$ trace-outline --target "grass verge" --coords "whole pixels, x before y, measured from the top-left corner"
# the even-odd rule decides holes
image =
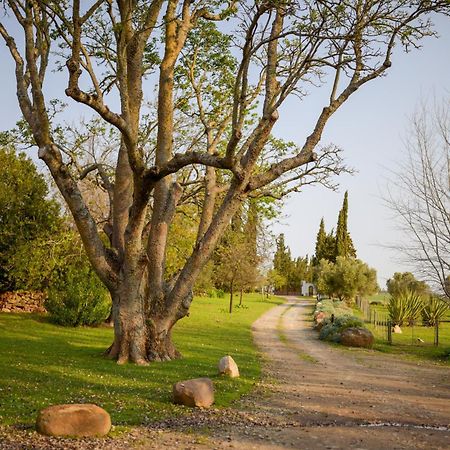
[[[6,425],[17,424],[32,425],[39,410],[51,404],[68,403],[94,403],[106,409],[111,415],[113,424],[119,426],[131,426],[148,423],[156,419],[182,414],[185,408],[171,404],[172,384],[180,380],[204,376],[211,377],[216,387],[216,406],[226,406],[250,390],[260,377],[261,361],[252,339],[251,324],[262,314],[276,304],[284,303],[282,299],[273,298],[266,300],[256,294],[244,296],[244,304],[249,308],[235,308],[232,314],[227,313],[228,298],[196,298],[192,305],[190,317],[181,321],[174,331],[174,339],[178,349],[183,353],[183,359],[161,363],[153,363],[146,367],[131,365],[119,366],[114,362],[103,358],[101,354],[112,342],[113,330],[106,328],[66,328],[50,324],[37,315],[0,313],[0,366],[1,370],[0,387],[0,423]],[[232,355],[240,369],[241,377],[237,379],[220,378],[217,374],[217,361],[226,354]]]

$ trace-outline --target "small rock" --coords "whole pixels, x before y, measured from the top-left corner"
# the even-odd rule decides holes
[[[39,412],[36,423],[36,429],[40,434],[52,436],[70,436],[81,437],[104,436],[111,430],[111,420],[109,414],[103,409],[93,404],[64,404],[51,406],[44,409]]]
[[[348,346],[355,347],[359,347],[372,348],[374,341],[374,337],[372,333],[367,329],[359,327],[351,327],[346,329],[341,333],[340,340],[341,344]]]
[[[395,325],[393,328],[393,332],[397,334],[402,334],[402,331],[399,325]]]
[[[208,378],[199,378],[177,382],[173,387],[173,399],[174,403],[187,406],[209,408],[214,402],[214,389],[212,381]]]
[[[219,374],[224,375],[226,375],[232,378],[238,377],[240,376],[238,367],[236,363],[232,357],[230,356],[226,356],[222,358],[221,358],[218,364],[218,368]]]

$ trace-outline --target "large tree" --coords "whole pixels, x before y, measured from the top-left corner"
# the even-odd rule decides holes
[[[314,179],[326,183],[328,172],[338,170],[335,158],[340,153],[333,147],[318,147],[326,124],[339,108],[365,84],[384,75],[390,66],[394,45],[417,46],[420,39],[433,33],[428,17],[431,13],[449,13],[449,1],[364,0],[344,3],[328,1],[274,1],[110,0],[82,1],[3,0],[8,16],[0,21],[0,32],[15,63],[18,103],[31,131],[41,159],[46,163],[74,218],[91,264],[112,295],[115,337],[108,353],[120,363],[130,360],[144,365],[148,360],[177,358],[178,354],[170,338],[173,325],[188,314],[194,282],[241,203],[250,196],[273,195],[297,190]],[[50,101],[45,89],[52,63],[51,45],[69,73],[65,95],[85,106],[118,130],[120,143],[112,179],[105,180],[110,200],[109,242],[103,240],[64,152],[68,148],[49,113]],[[201,183],[203,196],[197,240],[190,257],[175,277],[167,278],[165,259],[168,233],[178,203],[193,182]],[[290,96],[302,97],[315,84],[330,92],[303,144],[277,145],[270,135],[285,101]],[[102,171],[101,165],[93,164],[88,170]],[[155,85],[157,99],[148,102]]]
[[[395,249],[402,252],[406,262],[421,278],[426,280],[434,290],[439,292],[450,302],[450,138],[450,108],[447,101],[431,109],[424,106],[414,117],[407,142],[407,154],[406,161],[395,174],[388,202],[398,217],[400,226],[405,238]]]

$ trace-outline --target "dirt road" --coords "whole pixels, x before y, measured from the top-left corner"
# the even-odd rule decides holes
[[[140,428],[125,437],[111,441],[58,441],[34,436],[33,447],[16,447],[25,448],[103,449],[176,449],[287,449],[450,449],[450,371],[448,367],[402,360],[392,355],[383,355],[373,351],[332,347],[318,340],[315,332],[311,329],[310,302],[290,297],[286,304],[274,308],[259,319],[253,326],[255,340],[266,360],[264,381],[258,389],[232,409],[195,411],[192,415],[160,423],[150,429]]]
[[[287,303],[270,310],[253,325],[255,340],[266,359],[266,379],[264,385],[253,395],[241,402],[238,412],[200,412],[181,424],[167,424],[171,430],[186,430],[189,425],[205,432],[205,440],[187,442],[179,436],[179,445],[183,448],[199,448],[280,449],[289,448],[312,449],[450,449],[450,368],[432,364],[401,360],[394,356],[361,349],[348,349],[333,347],[318,340],[317,335],[311,328],[310,302],[290,297]]]

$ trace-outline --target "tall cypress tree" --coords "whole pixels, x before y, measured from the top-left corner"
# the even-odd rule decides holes
[[[335,257],[339,256],[348,257],[356,257],[356,251],[353,244],[351,237],[348,231],[347,225],[348,213],[348,191],[345,192],[342,208],[339,213],[337,226],[336,233],[335,253]]]
[[[324,221],[323,217],[320,222],[319,229],[316,240],[315,251],[314,264],[317,265],[320,261],[322,259],[326,257],[327,237],[325,229]]]

